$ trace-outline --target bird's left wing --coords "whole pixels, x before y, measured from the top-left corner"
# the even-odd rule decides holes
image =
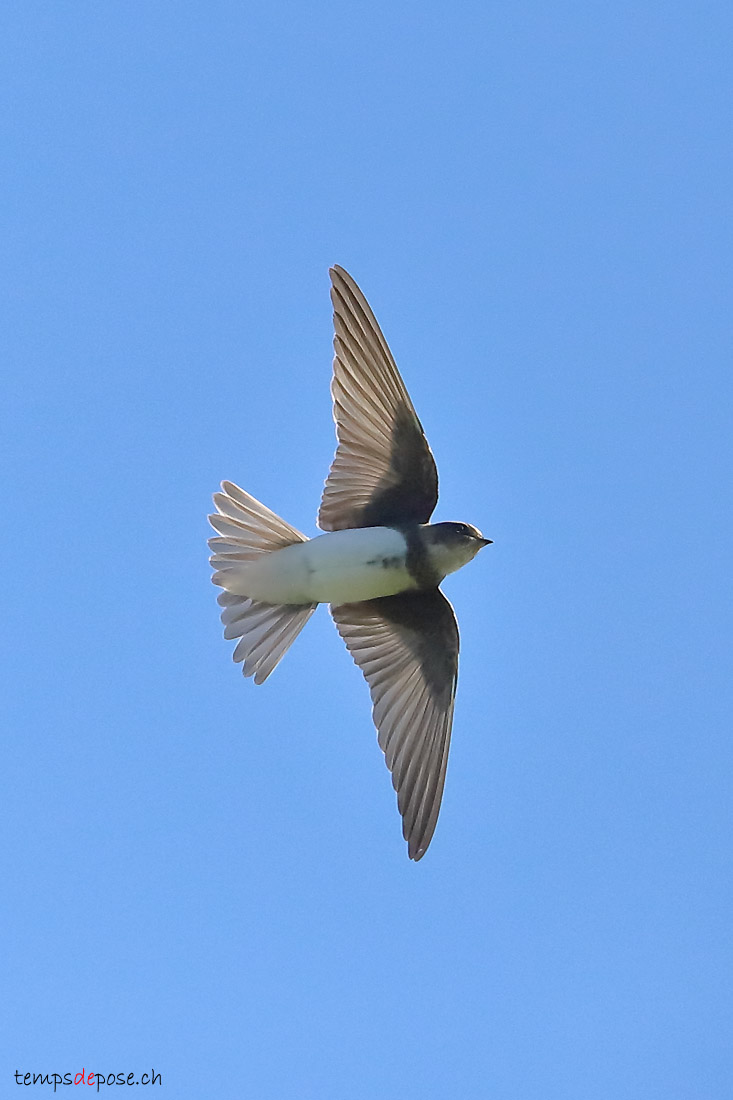
[[[419,860],[426,851],[435,829],[442,797],[450,740],[458,666],[459,634],[452,606],[437,588],[426,591],[406,593],[330,608],[336,627],[369,684],[379,741],[392,776],[410,859]]]

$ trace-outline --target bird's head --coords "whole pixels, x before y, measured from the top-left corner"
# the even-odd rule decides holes
[[[430,553],[435,565],[443,571],[444,575],[455,571],[472,560],[483,547],[492,543],[492,540],[485,538],[477,528],[470,524],[458,522],[443,522],[427,525],[423,528]]]

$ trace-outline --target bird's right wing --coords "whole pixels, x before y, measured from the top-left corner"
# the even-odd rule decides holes
[[[331,612],[337,628],[369,684],[379,741],[392,776],[410,859],[419,860],[426,851],[435,830],[442,797],[450,740],[457,676],[459,636],[453,608],[438,588],[332,607]]]
[[[362,292],[345,270],[335,266],[331,271],[335,334],[332,391],[338,443],[336,454],[325,485],[318,518],[319,527],[327,531],[410,522],[427,523],[438,500],[438,482],[436,466],[421,425],[382,332]]]

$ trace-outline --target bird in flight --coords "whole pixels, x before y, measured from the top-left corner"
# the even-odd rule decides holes
[[[342,267],[330,270],[335,329],[332,392],[338,446],[323,492],[317,523],[325,533],[310,539],[230,481],[213,497],[217,512],[208,519],[218,534],[209,540],[214,584],[224,589],[218,597],[225,638],[238,640],[233,656],[257,685],[268,677],[320,603],[328,603],[337,629],[369,685],[378,739],[392,776],[410,859],[419,860],[425,853],[435,830],[443,791],[451,732],[458,667],[459,635],[453,608],[438,587],[444,577],[468,563],[489,541],[471,524],[454,522],[429,523],[439,495],[435,461],[410,398],[379,325],[358,285]]]

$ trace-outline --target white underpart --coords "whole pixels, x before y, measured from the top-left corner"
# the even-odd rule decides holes
[[[479,542],[472,541],[458,544],[450,544],[434,543],[429,547],[428,552],[430,563],[433,569],[443,577],[452,573],[461,568],[474,558],[483,545]]]
[[[336,604],[360,601],[390,595],[417,587],[405,566],[406,546],[404,537],[392,528],[377,527],[339,531],[322,535],[311,540],[257,556],[254,560],[233,563],[219,574],[217,582],[228,591],[248,597],[253,600],[279,604],[305,604],[317,602]]]

